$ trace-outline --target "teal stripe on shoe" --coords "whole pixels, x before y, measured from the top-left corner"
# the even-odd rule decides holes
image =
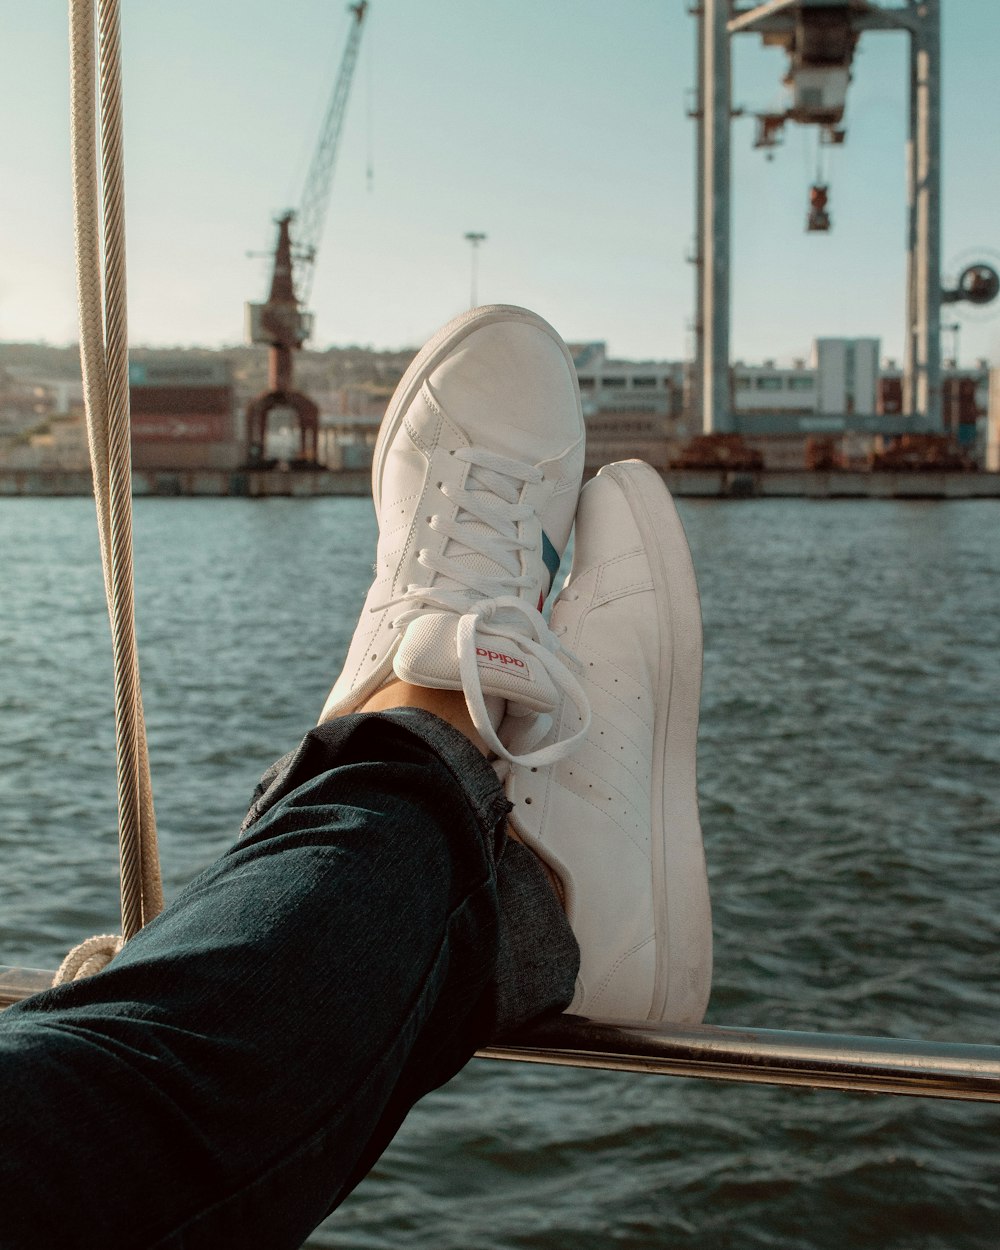
[[[560,555],[544,531],[542,533],[542,555],[543,561],[549,573],[550,579],[550,587],[554,580],[559,568],[561,561]]]

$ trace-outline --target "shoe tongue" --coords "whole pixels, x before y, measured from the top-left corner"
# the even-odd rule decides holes
[[[477,632],[475,639],[478,675],[484,697],[496,696],[532,711],[550,712],[558,703],[559,695],[547,671],[536,657],[528,654],[512,638],[483,635]],[[407,626],[393,660],[394,671],[400,679],[418,685],[440,689],[458,689],[462,687],[457,649],[458,614],[443,612],[428,612],[415,619]]]

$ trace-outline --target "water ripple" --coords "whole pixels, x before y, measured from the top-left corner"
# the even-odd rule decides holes
[[[699,778],[716,928],[716,978],[709,1019],[717,1023],[996,1042],[1000,948],[1000,507],[992,503],[750,501],[682,504],[702,591],[706,649]],[[991,1108],[477,1062],[418,1106],[373,1175],[308,1243],[315,1247],[531,1250],[758,1250],[995,1250],[1000,1219],[995,1152],[1000,1116]],[[147,714],[167,890],[170,894],[230,841],[257,774],[313,721],[344,656],[371,569],[375,529],[369,502],[356,500],[138,500],[136,515],[138,605]],[[52,967],[75,940],[114,925],[117,912],[110,663],[92,504],[78,500],[0,500],[0,654],[5,659],[0,704],[0,961]]]

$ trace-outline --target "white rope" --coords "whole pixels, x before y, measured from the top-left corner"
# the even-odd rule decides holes
[[[122,936],[109,934],[91,937],[72,949],[63,961],[53,979],[54,986],[90,976],[106,967],[123,946]]]
[[[70,953],[57,975],[56,983],[95,972],[93,943],[102,943],[105,964],[129,938],[162,909],[163,901],[135,637],[132,543],[131,472],[127,344],[119,0],[99,0],[102,179],[98,175],[95,124],[95,61],[94,0],[70,0],[71,127],[75,233],[83,383],[105,587],[113,639],[122,917],[122,939],[92,938]],[[101,225],[103,220],[104,282],[101,267]],[[102,218],[97,210],[103,188]]]

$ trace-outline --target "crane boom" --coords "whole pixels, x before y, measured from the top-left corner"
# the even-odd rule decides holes
[[[310,165],[296,222],[295,234],[296,254],[296,283],[300,303],[305,305],[310,295],[316,256],[328,207],[333,170],[349,97],[368,0],[349,5],[354,21],[342,57],[332,96],[324,119],[319,142]]]

